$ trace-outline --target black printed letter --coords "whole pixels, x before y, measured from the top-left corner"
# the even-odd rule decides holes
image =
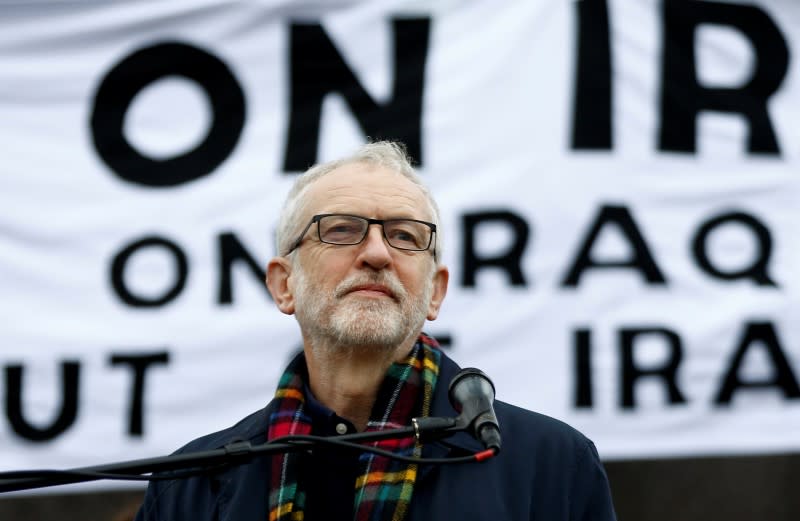
[[[780,154],[779,147],[769,116],[767,104],[770,96],[779,88],[787,72],[789,57],[787,43],[776,24],[764,10],[755,5],[737,5],[706,1],[680,0],[664,0],[664,25],[660,144],[660,150],[694,153],[696,148],[696,117],[702,110],[742,114],[746,118],[749,126],[748,150],[752,153]],[[749,39],[755,52],[755,65],[751,78],[742,87],[728,88],[706,88],[699,85],[695,59],[696,29],[702,24],[716,24],[736,28]]]
[[[612,67],[609,14],[606,0],[583,0],[575,3],[578,19],[578,39],[573,110],[572,148],[588,150],[611,150],[612,146]]]
[[[6,386],[6,403],[7,415],[12,428],[17,434],[31,441],[40,442],[52,440],[65,431],[75,422],[77,416],[80,363],[67,361],[61,363],[62,383],[62,395],[60,411],[56,419],[47,427],[39,428],[32,425],[25,419],[22,409],[22,393],[24,366],[19,365],[5,367],[7,381]]]
[[[234,234],[230,232],[219,234],[219,267],[218,304],[231,304],[233,300],[232,275],[232,268],[235,261],[243,261],[244,264],[249,267],[251,272],[256,278],[268,297],[271,298],[265,283],[265,264],[261,265],[252,257]]]
[[[388,102],[380,104],[369,96],[320,24],[293,24],[290,29],[290,57],[291,69],[289,126],[284,163],[284,172],[301,172],[316,162],[320,128],[321,112],[324,97],[333,91],[341,94],[349,105],[363,132],[372,139],[395,139],[405,143],[409,155],[422,165],[421,129],[424,74],[428,48],[430,20],[426,19],[393,20],[394,50],[394,73],[392,97]]]
[[[529,228],[525,220],[516,214],[504,210],[502,211],[489,211],[463,215],[462,219],[463,225],[463,238],[464,250],[462,272],[462,287],[475,287],[475,274],[481,269],[488,267],[496,267],[507,272],[512,286],[525,286],[526,284],[521,267],[522,256],[526,247],[529,233]],[[481,224],[495,222],[503,224],[513,231],[513,242],[505,253],[497,256],[480,258],[476,252],[475,239],[476,230]]]
[[[170,302],[180,294],[185,285],[188,274],[188,264],[185,254],[177,245],[166,239],[155,236],[150,236],[139,240],[127,246],[114,257],[111,268],[111,284],[119,298],[128,305],[134,307],[160,307]],[[177,271],[174,285],[159,298],[146,298],[133,294],[125,284],[124,273],[127,262],[136,251],[149,247],[160,247],[169,252],[175,261]]]
[[[776,333],[772,324],[768,322],[762,323],[748,323],[746,330],[724,377],[722,386],[715,399],[716,404],[725,405],[729,404],[735,391],[741,388],[776,388],[781,390],[787,399],[795,399],[800,398],[800,387],[778,340]],[[745,354],[755,343],[765,347],[773,366],[774,372],[771,378],[758,381],[745,381],[740,377],[739,373]]]
[[[622,363],[621,372],[622,391],[621,398],[621,408],[634,408],[636,404],[634,386],[638,379],[644,377],[658,377],[662,379],[667,389],[670,404],[678,404],[686,402],[677,385],[676,379],[677,371],[682,358],[682,350],[680,338],[675,332],[662,328],[646,328],[642,329],[620,329],[620,347]],[[662,337],[670,348],[670,355],[662,366],[646,369],[637,366],[634,360],[634,344],[636,337],[642,335],[656,335]]]
[[[563,281],[562,286],[577,286],[584,271],[590,268],[637,268],[649,284],[666,284],[666,280],[659,269],[631,215],[626,207],[618,206],[603,206],[582,244],[575,260]],[[633,248],[632,257],[628,260],[600,262],[591,258],[591,250],[601,231],[607,224],[616,224]]]
[[[92,138],[100,158],[124,181],[149,187],[172,187],[200,178],[214,171],[229,155],[237,143],[244,125],[245,115],[245,101],[242,89],[226,64],[205,50],[182,43],[162,43],[138,50],[113,67],[102,81],[96,94],[91,119]],[[163,160],[146,157],[133,148],[123,134],[123,124],[126,113],[134,97],[151,83],[168,76],[184,77],[197,83],[207,94],[211,106],[212,116],[211,127],[203,142],[195,148],[175,157]]]
[[[131,436],[140,436],[144,433],[143,426],[144,392],[145,384],[145,373],[149,366],[155,364],[167,364],[169,360],[168,352],[167,351],[144,355],[140,354],[134,355],[129,355],[115,354],[111,356],[110,363],[112,366],[123,365],[129,365],[133,372],[133,379],[131,389],[131,396],[129,408],[129,422],[128,431]]]

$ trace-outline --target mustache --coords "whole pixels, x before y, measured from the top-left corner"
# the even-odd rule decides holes
[[[386,272],[382,272],[371,275],[354,275],[344,280],[337,285],[334,291],[334,296],[340,298],[358,287],[372,284],[384,286],[390,291],[394,299],[402,299],[406,297],[407,293],[401,282],[394,276]]]

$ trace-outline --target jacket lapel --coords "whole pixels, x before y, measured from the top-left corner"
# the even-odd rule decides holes
[[[210,492],[217,495],[217,519],[223,521],[269,519],[268,501],[270,489],[270,480],[272,456],[262,455],[247,463],[235,466],[210,476],[209,480]],[[255,446],[266,442],[267,427],[268,419],[275,405],[275,399],[260,414],[258,420],[253,422],[243,431],[239,431],[236,436],[224,441],[221,446],[237,441],[248,440]]]

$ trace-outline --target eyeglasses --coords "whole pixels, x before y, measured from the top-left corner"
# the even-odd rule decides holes
[[[414,219],[372,219],[359,216],[342,214],[321,214],[315,215],[287,252],[286,256],[301,244],[306,233],[315,222],[318,226],[318,237],[321,242],[336,245],[355,245],[361,243],[367,235],[370,225],[375,224],[381,225],[384,237],[389,245],[397,249],[408,251],[425,251],[429,249],[433,241],[433,235],[436,230],[436,224]]]

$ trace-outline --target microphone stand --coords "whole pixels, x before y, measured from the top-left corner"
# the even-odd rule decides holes
[[[379,431],[355,433],[316,439],[301,439],[291,440],[292,436],[283,437],[254,446],[246,441],[234,442],[217,449],[127,461],[96,466],[76,468],[67,470],[39,470],[0,472],[0,493],[107,479],[149,480],[156,479],[177,479],[248,462],[258,457],[278,453],[307,450],[325,442],[335,443],[339,442],[360,443],[415,436],[420,441],[442,439],[464,429],[464,423],[455,418],[426,417],[413,419],[413,426]],[[152,476],[153,473],[187,471],[173,476],[165,475]],[[482,461],[492,455],[485,455],[472,461]],[[453,458],[453,462],[458,462],[459,458]]]

